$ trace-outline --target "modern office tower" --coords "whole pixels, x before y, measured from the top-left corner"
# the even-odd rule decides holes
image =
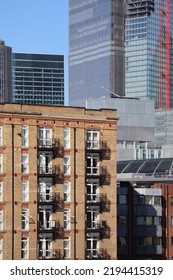
[[[0,104],[0,234],[0,259],[33,259],[71,259],[75,260],[94,259],[116,259],[116,241],[117,237],[116,232],[116,131],[117,120],[116,110],[103,109],[99,110],[89,110],[82,108],[59,106],[50,106],[15,104]]]
[[[124,78],[125,74],[124,65],[124,39],[125,5],[125,0],[106,0],[102,1],[98,0],[92,1],[81,1],[69,0],[69,104],[72,105],[83,106],[86,100],[92,98],[97,98],[101,96],[110,96],[109,90],[110,91],[119,95],[124,95]]]
[[[126,259],[131,260],[148,259],[159,260],[164,259],[169,260],[173,259],[173,167],[173,158],[161,159],[138,160],[132,161],[125,161],[117,162],[117,182],[118,186],[117,191],[117,237],[117,253],[118,259]]]
[[[39,54],[13,53],[12,56],[12,70],[13,92],[13,103],[30,104],[55,105],[64,105],[64,55]]]
[[[173,91],[173,77],[172,73],[173,65],[173,61],[172,57],[173,51],[173,46],[172,42],[173,34],[173,0],[150,0],[146,1],[136,0],[127,0],[127,17],[126,21],[125,52],[125,67],[126,77],[125,81],[126,87],[125,92],[128,97],[138,97],[141,99],[151,99],[155,101],[155,108],[169,108],[173,106],[173,97],[171,92]]]
[[[12,100],[12,65],[11,61],[12,57],[12,51],[11,47],[6,46],[4,41],[0,40],[0,103],[9,102],[9,104]]]

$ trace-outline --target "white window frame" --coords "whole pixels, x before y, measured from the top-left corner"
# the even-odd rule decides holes
[[[95,208],[90,208],[92,209],[87,210],[87,228],[92,229],[96,229],[98,228],[99,214],[99,209]]]
[[[89,237],[91,238],[87,238],[87,257],[88,259],[97,258],[99,247],[99,237],[93,236]]]
[[[70,221],[70,209],[68,208],[64,208],[64,230],[70,230],[71,226]]]
[[[28,146],[28,126],[25,126],[25,125],[21,127],[22,142],[22,148],[27,148]]]
[[[29,209],[25,208],[23,208],[22,211],[22,231],[28,231],[29,229]]]
[[[27,174],[29,171],[29,155],[27,154],[22,154],[21,157],[21,165],[22,173],[23,173]]]
[[[64,237],[64,257],[65,259],[69,259],[71,257],[70,246],[71,248],[70,243],[71,242],[70,237]]]
[[[0,154],[0,173],[3,173],[3,156],[4,155]]]
[[[99,175],[99,160],[100,160],[98,155],[96,154],[90,154],[88,155],[87,156],[87,174],[90,175]]]
[[[88,181],[87,184],[87,201],[90,201],[97,202],[99,190],[99,182],[95,180],[90,180],[92,181]]]
[[[3,126],[0,126],[0,146],[4,145],[3,144]]]
[[[0,238],[0,260],[4,259],[3,258],[3,238]]]
[[[39,146],[42,147],[51,147],[52,145],[52,128],[50,127],[46,127],[47,126],[43,127],[40,127],[39,129],[38,138],[39,136],[38,142],[39,140]],[[49,134],[49,138],[48,136]]]
[[[0,202],[3,202],[3,183],[4,182],[0,181]]]
[[[52,201],[52,181],[51,179],[49,180],[41,180],[39,183],[39,201],[42,202],[47,202]]]
[[[70,147],[70,128],[64,128],[64,147],[65,149],[69,149]]]
[[[87,133],[87,148],[92,149],[97,149],[95,150],[99,149],[99,142],[100,132],[96,130],[88,130]]]
[[[4,230],[3,229],[3,211],[4,210],[0,209],[0,231]]]
[[[39,173],[42,174],[52,174],[53,170],[52,169],[52,154],[50,153],[40,153],[39,158]]]
[[[64,156],[64,175],[70,175],[71,171],[70,158],[70,156]]]
[[[67,181],[65,182],[64,183],[64,202],[70,202],[71,200],[71,183]]]
[[[51,236],[47,235],[49,236],[45,236],[44,233],[42,237],[39,237],[39,258],[42,259],[47,259],[51,258],[52,254],[52,240]]]
[[[28,237],[22,237],[21,244],[21,259],[28,259],[28,255],[29,241]]]
[[[29,181],[25,180],[23,180],[22,183],[22,202],[28,202],[29,200]]]
[[[50,208],[44,207],[41,209],[39,209],[39,224],[40,222],[39,227],[41,229],[51,229],[53,224],[52,217],[52,209]]]

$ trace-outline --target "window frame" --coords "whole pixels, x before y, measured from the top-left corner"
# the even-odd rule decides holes
[[[0,181],[0,202],[3,202],[3,181]]]
[[[22,237],[21,244],[21,259],[28,259],[28,255],[29,251],[28,253],[29,245],[29,238],[27,237]],[[23,246],[26,242],[26,246],[27,247]]]
[[[29,229],[29,209],[27,208],[22,208],[22,231],[28,231]]]
[[[70,149],[71,145],[71,144],[70,141],[71,143],[70,139],[71,141],[70,132],[71,134],[70,128],[66,128],[68,127],[64,128],[64,148],[66,149]]]
[[[64,208],[64,230],[70,230],[71,229],[70,216],[70,209],[68,208]]]
[[[70,161],[70,159],[71,161],[70,156],[64,156],[64,175],[70,175],[71,173],[71,166]],[[67,158],[67,163],[66,161]]]
[[[29,172],[29,155],[28,154],[24,154],[24,152],[21,156],[21,170],[23,174],[28,174]],[[25,161],[24,159],[25,156]]]
[[[28,130],[28,126],[24,125],[21,127],[22,142],[22,148],[28,148],[29,139],[28,138],[29,133]]]
[[[64,237],[64,257],[65,259],[69,259],[71,255],[71,254],[70,247],[71,249],[70,242],[71,242],[70,237]]]
[[[69,181],[65,181],[64,184],[64,202],[70,202],[71,200],[71,183]]]
[[[28,202],[29,200],[29,181],[27,180],[22,180],[22,202]]]

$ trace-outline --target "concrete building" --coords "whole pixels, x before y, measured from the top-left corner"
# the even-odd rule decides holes
[[[165,159],[160,159],[139,160],[131,161],[122,161],[117,163],[117,181],[118,185],[117,192],[117,227],[118,229],[117,234],[118,238],[117,243],[117,251],[118,259],[128,259],[132,260],[143,259],[150,259],[159,260],[164,259],[168,260],[173,259],[173,158]]]
[[[6,102],[11,102],[12,100],[12,61],[11,63],[12,55],[12,51],[11,47],[6,46],[4,41],[0,40],[0,101],[1,103]]]
[[[159,158],[162,154],[162,147],[155,145],[154,132],[155,120],[154,101],[150,100],[140,100],[133,98],[112,98],[104,96],[96,99],[90,99],[86,101],[86,108],[94,109],[105,108],[109,108],[116,109],[119,120],[117,126],[117,159],[118,161],[122,160],[154,158]]]
[[[13,92],[13,103],[28,104],[54,105],[64,105],[64,55],[39,54],[17,53],[12,53],[12,70]]]
[[[173,0],[149,0],[145,1],[137,0],[127,0],[127,10],[125,44],[125,86],[126,84],[125,95],[129,97],[137,97],[141,99],[151,99],[155,101],[155,108],[169,108],[173,106],[173,98],[172,94],[173,86],[173,74],[172,76],[173,62],[172,56],[173,52],[173,46],[172,42],[173,36]]]
[[[124,57],[124,42],[125,10],[125,0],[106,0],[102,1],[98,0],[92,1],[83,1],[69,0],[69,105],[84,106],[86,100],[90,98],[98,98],[104,94],[102,86],[120,95],[124,95],[125,80]]]
[[[5,260],[36,259],[116,259],[117,248],[116,243],[116,168],[116,133],[117,119],[116,110],[89,110],[82,108],[69,107],[13,104],[0,104],[0,258]]]

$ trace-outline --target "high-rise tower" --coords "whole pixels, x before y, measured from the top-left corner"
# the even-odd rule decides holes
[[[119,95],[124,95],[124,36],[125,4],[125,0],[103,0],[81,1],[69,0],[69,101],[70,105],[84,105],[87,99],[110,95],[109,90]],[[109,91],[105,91],[106,88]]]
[[[126,55],[125,61],[126,65],[126,96],[133,97],[138,97],[141,99],[151,99],[155,101],[155,108],[168,108],[173,107],[173,96],[171,96],[171,92],[173,89],[173,80],[172,76],[173,66],[173,46],[172,42],[173,34],[173,0],[150,0],[146,1],[136,0],[127,0],[127,8],[126,31],[125,41],[126,43],[125,49]]]
[[[12,65],[11,61],[12,51],[11,47],[6,46],[4,41],[0,40],[0,103],[9,102],[11,102],[12,98]]]

